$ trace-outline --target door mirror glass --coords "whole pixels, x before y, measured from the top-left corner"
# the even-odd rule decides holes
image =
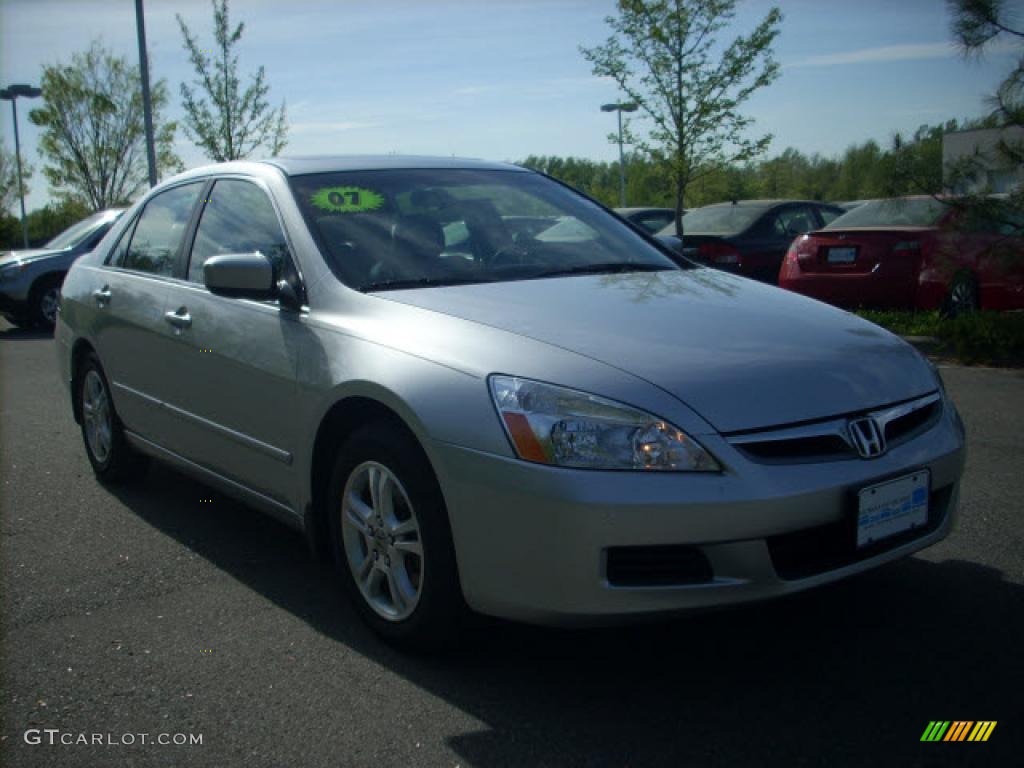
[[[269,259],[259,251],[246,254],[223,254],[209,257],[203,265],[204,284],[213,293],[223,295],[261,300],[273,298],[275,290],[273,268]]]

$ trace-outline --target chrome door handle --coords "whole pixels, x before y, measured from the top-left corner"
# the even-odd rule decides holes
[[[164,316],[167,321],[178,329],[182,329],[190,327],[192,322],[191,316],[184,307],[176,311],[167,311]]]
[[[104,306],[109,303],[112,294],[108,286],[105,286],[101,289],[94,290],[92,294],[96,302],[100,306]]]

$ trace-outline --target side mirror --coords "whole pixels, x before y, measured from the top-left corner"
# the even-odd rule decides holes
[[[204,284],[212,293],[229,296],[262,300],[274,297],[276,288],[273,278],[273,268],[269,259],[259,252],[244,254],[226,254],[209,257],[203,265]]]

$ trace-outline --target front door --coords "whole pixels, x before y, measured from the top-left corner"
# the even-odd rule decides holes
[[[173,361],[177,371],[175,391],[167,395],[168,406],[180,423],[171,450],[286,505],[297,482],[293,464],[298,436],[295,414],[297,358],[301,338],[306,335],[300,312],[280,306],[277,301],[258,301],[214,295],[203,286],[202,267],[207,258],[218,254],[262,252],[275,264],[275,278],[288,279],[301,292],[282,227],[267,192],[252,181],[231,178],[216,180],[201,213],[184,280],[174,282],[169,289],[167,312],[183,319],[174,336]]]

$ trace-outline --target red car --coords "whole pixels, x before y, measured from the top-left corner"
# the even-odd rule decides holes
[[[948,201],[931,197],[911,197],[870,201],[837,218],[822,229],[797,238],[790,247],[779,273],[779,286],[842,307],[941,309],[951,313],[976,309],[1024,309],[1024,240],[1018,219],[1003,201],[995,201],[988,215],[966,214]]]

